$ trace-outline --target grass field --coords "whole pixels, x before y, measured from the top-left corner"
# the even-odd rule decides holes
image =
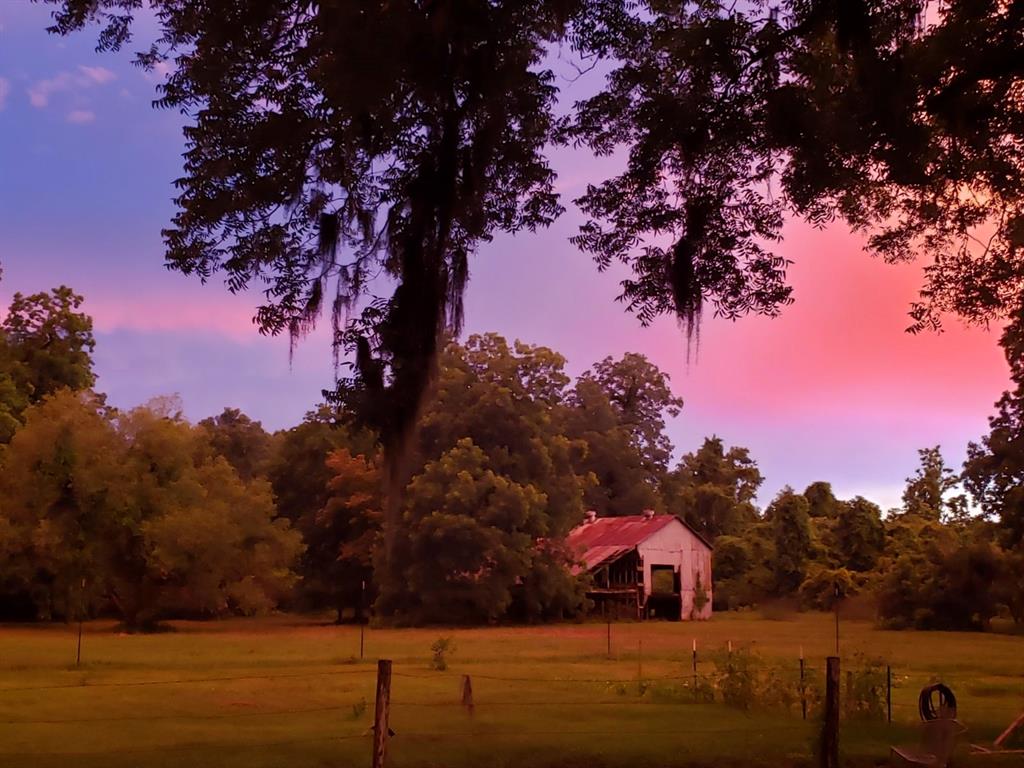
[[[391,766],[556,766],[799,765],[811,762],[818,723],[801,721],[799,709],[743,712],[721,704],[696,704],[679,682],[690,674],[692,640],[696,637],[702,660],[726,647],[753,647],[766,663],[795,672],[801,646],[817,678],[835,641],[831,616],[806,614],[779,621],[734,613],[703,623],[614,624],[612,659],[607,658],[604,624],[563,625],[538,628],[367,630],[365,660],[359,661],[359,630],[297,617],[174,624],[172,632],[149,635],[119,635],[108,622],[85,626],[82,667],[76,669],[74,627],[0,627],[0,766],[247,766],[368,766],[376,658],[394,660]],[[846,761],[859,765],[884,764],[890,743],[912,741],[918,689],[931,679],[942,679],[955,690],[972,742],[990,741],[1024,706],[1024,637],[992,634],[884,632],[862,621],[842,625],[843,658],[862,652],[885,660],[893,666],[895,723],[844,721],[841,744]],[[430,644],[444,634],[457,644],[445,672],[430,668]],[[459,705],[462,674],[472,675],[476,711],[472,716]],[[993,758],[966,758],[966,764],[1002,765]],[[714,669],[710,661],[701,661],[701,673]]]

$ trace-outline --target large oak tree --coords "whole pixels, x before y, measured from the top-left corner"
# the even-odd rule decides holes
[[[928,259],[920,301],[912,307],[912,328],[935,326],[946,309],[973,320],[1004,316],[1018,302],[1024,274],[1024,56],[1024,4],[999,0],[754,0],[750,2],[633,0],[277,0],[152,0],[159,39],[139,42],[143,66],[171,65],[156,104],[185,113],[186,152],[175,217],[165,232],[168,265],[206,280],[221,271],[233,292],[260,285],[267,297],[256,318],[261,331],[301,336],[327,307],[341,347],[353,353],[356,374],[343,387],[381,437],[393,487],[401,485],[401,457],[430,380],[443,331],[458,329],[470,255],[495,234],[544,226],[562,212],[546,150],[561,140],[628,157],[622,174],[595,181],[577,202],[588,217],[575,241],[604,267],[619,259],[632,269],[621,296],[645,324],[663,313],[676,314],[693,330],[706,305],[725,317],[776,312],[790,300],[782,226],[791,217],[822,225],[838,219],[866,233],[870,250],[889,260]],[[126,46],[142,0],[47,0],[54,5],[53,32],[64,34],[98,23],[100,50]],[[609,74],[597,94],[563,113],[548,55],[560,45]]]

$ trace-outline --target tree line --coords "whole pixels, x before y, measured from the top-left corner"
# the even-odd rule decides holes
[[[762,511],[756,501],[763,478],[748,450],[711,437],[675,463],[665,421],[683,408],[666,374],[638,353],[603,359],[573,380],[557,351],[488,334],[446,343],[410,449],[390,567],[381,567],[386,502],[380,441],[339,405],[320,405],[294,427],[271,433],[235,408],[191,425],[173,396],[128,410],[113,408],[94,389],[92,324],[75,292],[63,286],[48,293],[15,296],[0,328],[0,612],[4,618],[70,619],[81,616],[116,615],[129,627],[148,627],[165,618],[257,613],[278,608],[335,611],[340,620],[362,620],[370,613],[389,623],[544,621],[575,617],[586,611],[586,576],[573,576],[563,538],[589,508],[603,515],[636,514],[645,509],[678,514],[715,545],[714,601],[718,610],[742,608],[784,596],[811,610],[831,608],[835,600],[864,596],[888,625],[933,628],[983,628],[999,613],[1024,621],[1023,499],[1024,435],[1024,318],[1008,327],[1003,340],[1017,389],[1003,396],[989,436],[971,446],[963,474],[951,470],[936,447],[922,450],[920,470],[908,480],[901,508],[885,513],[867,498],[837,499],[827,482],[815,482],[799,493],[787,487]]]
[[[865,235],[867,249],[891,263],[926,259],[918,299],[908,308],[913,331],[937,327],[947,312],[973,322],[1004,321],[1015,311],[1024,286],[1024,121],[1020,92],[1021,4],[970,0],[816,0],[663,2],[651,0],[343,0],[212,3],[201,0],[149,0],[146,23],[134,25],[138,0],[48,0],[55,35],[95,34],[97,51],[135,50],[135,63],[157,74],[155,106],[180,113],[185,148],[171,220],[163,230],[166,266],[205,281],[219,272],[231,293],[261,287],[256,322],[262,332],[299,339],[326,315],[337,343],[354,361],[352,376],[337,382],[338,394],[356,394],[349,406],[378,437],[388,488],[388,552],[405,515],[400,500],[420,413],[427,405],[446,335],[459,337],[472,257],[497,235],[546,228],[566,211],[553,162],[555,148],[572,145],[627,159],[615,172],[586,178],[574,203],[585,217],[571,241],[603,270],[616,263],[626,271],[619,300],[645,326],[663,314],[677,318],[692,337],[707,309],[726,318],[780,313],[792,300],[783,226],[794,219],[817,227],[839,220]],[[596,78],[578,100],[566,86],[565,63]]]

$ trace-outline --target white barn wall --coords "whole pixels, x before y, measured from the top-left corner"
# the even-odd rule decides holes
[[[696,618],[703,620],[710,619],[712,611],[711,549],[678,519],[656,532],[642,542],[637,548],[643,562],[645,599],[652,593],[652,565],[670,565],[679,570],[680,576],[682,612],[680,617],[685,620],[691,619],[694,605],[696,576],[698,572],[708,600]]]

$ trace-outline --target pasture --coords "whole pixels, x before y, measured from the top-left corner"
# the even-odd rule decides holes
[[[0,627],[0,765],[54,767],[175,766],[304,767],[369,765],[376,658],[394,660],[389,766],[568,766],[803,765],[813,763],[817,713],[802,721],[799,705],[754,707],[749,711],[699,700],[691,686],[693,641],[697,640],[700,675],[713,674],[727,647],[754,649],[765,665],[793,680],[801,646],[807,659],[809,684],[820,684],[825,657],[835,648],[832,616],[804,614],[770,621],[753,614],[729,614],[705,623],[625,623],[612,625],[612,655],[608,658],[606,626],[598,623],[522,628],[365,630],[365,659],[359,660],[359,630],[292,616],[202,623],[175,622],[170,632],[148,635],[120,635],[109,622],[85,625],[81,667],[75,668],[75,626]],[[884,660],[894,668],[893,725],[878,719],[843,721],[842,752],[849,765],[884,764],[890,743],[911,741],[919,687],[941,678],[955,690],[970,741],[990,741],[1024,706],[1024,637],[998,634],[890,632],[849,620],[841,625],[844,666],[858,653]],[[430,645],[441,636],[451,637],[456,645],[443,672],[432,668]],[[459,702],[464,674],[472,676],[475,710],[471,715]],[[966,758],[966,765],[999,765],[996,758]]]

